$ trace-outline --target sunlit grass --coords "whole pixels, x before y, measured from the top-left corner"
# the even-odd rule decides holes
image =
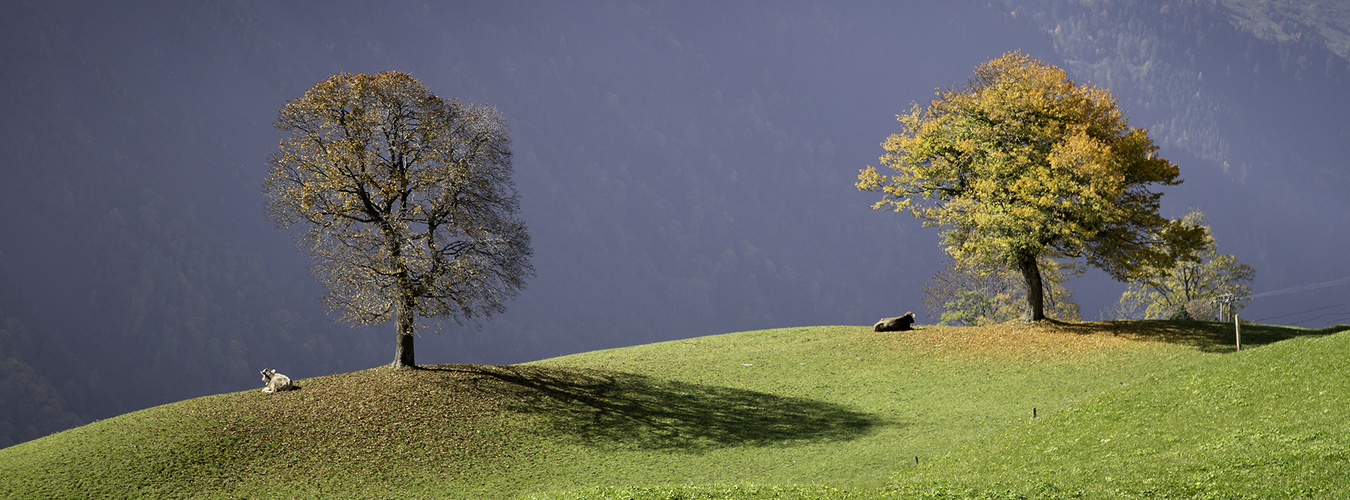
[[[1107,473],[1123,492],[1186,491],[1172,483],[1145,483],[1146,473],[1200,482],[1222,467],[1252,463],[1251,471],[1290,454],[1318,458],[1277,470],[1325,488],[1344,452],[1343,402],[1307,409],[1292,403],[1308,395],[1281,385],[1239,385],[1252,373],[1303,383],[1345,401],[1344,382],[1323,383],[1345,367],[1321,366],[1350,354],[1341,336],[1260,346],[1284,339],[1330,332],[1277,327],[1244,327],[1245,353],[1231,354],[1230,324],[1143,322],[1027,325],[1015,323],[979,328],[921,327],[918,331],[878,334],[865,327],[809,327],[744,332],[581,354],[515,366],[436,366],[414,371],[370,370],[297,381],[301,390],[267,395],[256,390],[201,398],[136,412],[0,450],[0,497],[234,497],[569,498],[936,498],[985,491],[1041,496],[1082,491],[1101,493],[1099,476]],[[1221,492],[1259,480],[1254,472],[1215,482]],[[1305,349],[1298,371],[1289,371],[1290,349]],[[1284,394],[1275,400],[1249,393],[1245,387]],[[1217,412],[1226,405],[1242,411]]]
[[[1034,422],[1019,421],[1001,433],[961,447],[945,457],[895,475],[905,492],[945,492],[954,497],[991,490],[1007,493],[1039,488],[1038,497],[1185,498],[1343,498],[1350,486],[1350,389],[1350,336],[1344,334],[1321,338],[1303,338],[1166,370],[1115,391],[1085,400],[1068,410]]]
[[[786,442],[772,447],[726,446],[687,456],[670,455],[669,450],[609,449],[594,454],[595,447],[560,444],[588,457],[571,476],[599,476],[598,485],[728,482],[784,483],[789,482],[823,483],[851,487],[881,487],[897,466],[938,455],[958,444],[972,441],[1037,408],[1040,413],[1052,412],[1083,396],[1106,390],[1149,372],[1159,357],[1201,356],[1195,350],[1164,343],[1133,342],[1122,338],[1050,332],[1019,325],[984,329],[930,328],[908,333],[877,334],[856,326],[770,330],[701,338],[547,360],[547,365],[610,369],[690,384],[722,386],[833,405],[868,417],[869,425],[850,440]],[[651,464],[635,471],[633,464]]]

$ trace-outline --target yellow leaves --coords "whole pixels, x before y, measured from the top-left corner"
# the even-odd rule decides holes
[[[873,208],[908,209],[927,226],[944,226],[943,238],[950,252],[965,254],[995,254],[1012,251],[1039,251],[1048,248],[1061,255],[1089,255],[1089,262],[1117,276],[1127,269],[1161,258],[1152,244],[1118,247],[1116,242],[1147,241],[1166,230],[1169,224],[1156,213],[1159,195],[1146,189],[1151,184],[1173,185],[1179,183],[1177,166],[1152,154],[1158,149],[1142,130],[1129,127],[1110,92],[1093,85],[1075,85],[1062,70],[1015,51],[979,66],[968,87],[937,92],[937,98],[925,107],[913,103],[908,113],[896,116],[903,130],[886,138],[881,163],[893,171],[889,177],[870,166],[860,172],[855,188],[885,193]],[[1177,232],[1158,245],[1185,247],[1190,236]]]
[[[887,177],[878,173],[874,167],[869,166],[865,169],[860,170],[858,177],[858,182],[854,184],[857,189],[865,191],[875,191],[880,190],[882,185],[886,184]]]

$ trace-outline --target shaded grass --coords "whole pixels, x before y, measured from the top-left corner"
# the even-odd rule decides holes
[[[0,498],[248,497],[507,498],[559,490],[542,498],[875,498],[939,495],[962,491],[1045,492],[1079,485],[1019,471],[1012,460],[1002,466],[1006,476],[974,474],[963,468],[994,456],[1015,457],[1037,444],[1012,438],[1116,394],[1151,395],[1156,378],[1193,370],[1198,380],[1206,378],[1202,367],[1250,356],[1221,354],[1225,324],[1132,323],[1027,325],[1012,323],[981,328],[924,327],[912,332],[878,334],[865,327],[809,327],[745,332],[595,352],[512,366],[447,365],[400,371],[381,368],[298,381],[302,390],[266,395],[254,390],[195,399],[136,412],[0,450]],[[1244,346],[1299,336],[1320,336],[1329,332],[1264,326],[1244,328]],[[1189,421],[1214,417],[1196,414],[1180,419],[1176,432],[1183,434]],[[899,470],[906,479],[890,490],[884,485]],[[1142,400],[1129,402],[1146,410],[1159,403]],[[1301,440],[1312,431],[1279,434]],[[1032,407],[1044,417],[1029,425]],[[1125,406],[1123,415],[1145,410]]]
[[[1236,351],[1237,331],[1232,323],[1208,321],[1173,321],[1150,320],[1146,321],[1120,321],[1085,323],[1056,323],[1053,328],[1085,335],[1094,335],[1104,333],[1134,340],[1170,343],[1194,347],[1204,352],[1227,353]],[[1243,324],[1240,329],[1242,349],[1254,348],[1300,337],[1313,337],[1327,335],[1350,329],[1350,325],[1338,325],[1317,329],[1303,329],[1275,325]]]
[[[569,369],[538,366],[470,367],[434,367],[430,370],[472,374],[508,384],[486,389],[507,398],[506,410],[540,416],[550,434],[575,444],[602,449],[633,449],[697,453],[725,447],[753,447],[788,446],[808,442],[848,441],[865,434],[882,422],[879,417],[855,411],[836,404],[804,398],[781,396],[763,392],[659,379],[638,374],[588,369]]]

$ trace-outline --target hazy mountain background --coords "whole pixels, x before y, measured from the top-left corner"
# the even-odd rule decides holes
[[[1164,215],[1206,210],[1222,251],[1258,268],[1255,292],[1274,292],[1350,276],[1346,236],[1350,191],[1349,11],[1338,2],[1216,1],[765,2],[75,2],[18,0],[0,4],[0,358],[0,447],[131,410],[206,394],[262,387],[257,371],[270,367],[297,378],[365,368],[392,361],[393,326],[350,329],[326,317],[303,255],[263,216],[260,183],[277,140],[271,124],[279,107],[335,72],[408,71],[440,95],[497,106],[510,119],[523,214],[534,236],[536,277],[506,313],[476,328],[449,326],[418,341],[420,363],[512,363],[589,350],[742,330],[799,325],[863,324],[913,309],[923,321],[919,289],[941,262],[936,235],[906,215],[870,210],[878,196],[853,189],[857,169],[877,164],[882,139],[899,129],[893,117],[940,87],[963,83],[978,63],[1020,49],[1114,91],[1135,125],[1148,127],[1166,157],[1180,164],[1187,184],[1165,191]],[[1243,316],[1308,327],[1350,320],[1350,285],[1259,297]],[[1088,320],[1115,302],[1124,286],[1092,272],[1070,283]]]

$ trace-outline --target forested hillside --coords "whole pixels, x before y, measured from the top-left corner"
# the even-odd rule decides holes
[[[46,374],[58,366],[52,353],[64,351],[63,346],[54,344],[52,335],[33,326],[34,319],[23,307],[23,299],[14,295],[16,289],[0,269],[0,447],[6,447],[85,423],[76,413],[89,414],[89,408],[84,405],[93,391],[72,383],[55,386]]]

